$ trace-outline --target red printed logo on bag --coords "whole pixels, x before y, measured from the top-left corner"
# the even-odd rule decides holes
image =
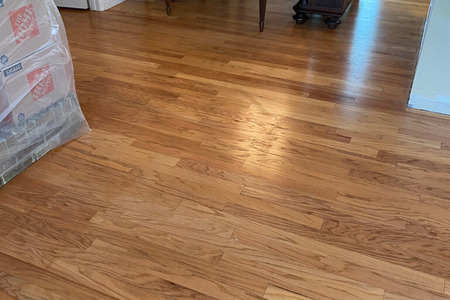
[[[48,65],[38,69],[26,75],[30,86],[32,88],[31,93],[33,101],[37,101],[53,91],[54,89],[54,84],[51,72],[50,71],[50,66]]]
[[[9,12],[9,16],[10,20],[16,40],[16,44],[19,44],[27,40],[40,34],[37,21],[32,3],[27,5],[14,11]]]

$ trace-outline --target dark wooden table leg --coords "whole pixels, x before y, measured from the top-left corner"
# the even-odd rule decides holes
[[[168,16],[172,15],[171,14],[171,0],[166,0],[166,11]]]
[[[267,0],[259,0],[260,14],[260,21],[259,23],[260,27],[260,31],[261,33],[264,29],[265,17],[266,12],[266,8]]]

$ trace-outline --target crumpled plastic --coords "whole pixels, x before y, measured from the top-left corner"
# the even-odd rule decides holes
[[[62,19],[57,8],[52,0],[0,0],[0,187],[5,184],[49,151],[61,145],[89,132],[89,127],[81,110],[76,93],[72,60]]]

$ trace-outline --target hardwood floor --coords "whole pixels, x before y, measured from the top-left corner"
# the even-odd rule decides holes
[[[318,15],[303,25],[295,25],[291,18],[293,2],[278,0],[268,2],[265,32],[258,32],[258,7],[256,1],[215,1],[181,0],[174,3],[173,15],[167,18],[163,1],[129,0],[105,13],[62,9],[73,57],[80,102],[93,132],[51,152],[0,190],[0,299],[116,299],[184,299],[407,300],[450,300],[450,118],[406,109],[428,5],[426,0],[359,0],[353,4],[337,30],[329,30]]]

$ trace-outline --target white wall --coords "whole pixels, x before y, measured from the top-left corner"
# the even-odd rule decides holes
[[[409,107],[441,113],[450,114],[450,0],[432,0],[428,18],[425,27],[421,50],[409,102]]]

